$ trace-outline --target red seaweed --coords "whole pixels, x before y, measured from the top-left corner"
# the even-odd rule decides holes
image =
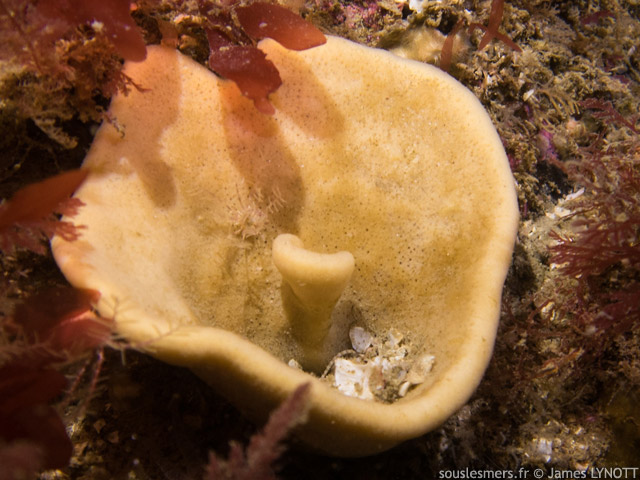
[[[638,138],[632,138],[622,149],[604,145],[603,140],[600,136],[591,147],[583,149],[581,160],[554,163],[564,170],[574,183],[584,189],[582,194],[567,204],[572,208],[567,232],[563,234],[553,231],[550,235],[554,242],[549,248],[552,263],[556,265],[562,274],[571,279],[573,287],[562,294],[563,304],[557,307],[573,318],[573,325],[590,338],[590,348],[595,351],[601,351],[619,334],[630,331],[640,325],[640,245],[638,241],[640,233],[640,176],[636,152]],[[629,122],[610,106],[599,118],[630,128]]]
[[[78,227],[69,222],[59,220],[54,217],[54,213],[64,214],[72,216],[77,213],[78,208],[83,205],[80,200],[68,197],[82,184],[88,174],[87,170],[72,170],[22,188],[8,201],[0,205],[0,250],[8,252],[17,247],[25,248],[41,254],[44,250],[41,241],[43,237],[50,237],[57,234],[69,241],[73,241],[79,237]]]
[[[241,26],[234,24],[230,9],[217,10],[210,14],[206,0],[199,0],[199,11],[208,21],[209,25],[205,28],[210,49],[208,64],[211,69],[222,76],[236,83],[243,95],[252,100],[257,110],[264,114],[271,115],[275,113],[275,109],[268,99],[269,95],[277,90],[282,82],[277,68],[255,44],[257,40],[268,37],[277,41],[287,48],[295,50],[302,50],[326,43],[326,38],[318,29],[297,15],[283,7],[276,5],[259,2],[243,7],[238,7],[234,10]]]
[[[244,7],[240,7],[235,10],[239,21],[245,32],[254,39],[271,38],[290,50],[305,50],[326,43],[326,38],[317,28],[294,13],[279,5],[257,2]]]
[[[207,30],[207,36],[211,45],[216,45],[211,49],[208,61],[210,68],[224,77],[235,82],[242,94],[253,101],[257,110],[264,114],[271,115],[275,113],[275,109],[268,100],[268,95],[277,90],[282,83],[278,70],[272,62],[267,59],[265,54],[257,48],[252,46],[242,46],[234,45],[227,41],[224,36],[214,30]]]
[[[214,452],[210,454],[209,464],[204,479],[209,480],[227,479],[242,480],[248,480],[259,479],[264,480],[277,478],[273,470],[273,464],[282,454],[285,449],[283,441],[294,427],[305,421],[308,408],[308,399],[311,385],[307,383],[301,385],[275,410],[271,414],[262,432],[252,436],[249,444],[244,450],[239,443],[232,443],[230,452],[227,460],[220,459]]]
[[[598,23],[601,19],[606,18],[616,18],[613,12],[609,10],[600,10],[590,14],[585,15],[580,18],[580,23],[583,25],[587,25],[594,24]]]
[[[448,72],[450,70],[453,53],[453,50],[455,38],[458,33],[464,25],[464,20],[460,19],[456,24],[451,31],[447,36],[445,40],[441,51],[440,62],[440,67],[443,71]]]
[[[104,110],[101,105],[101,97],[107,98],[118,92],[126,93],[132,85],[131,79],[123,74],[121,57],[130,60],[142,60],[146,54],[146,46],[140,30],[130,16],[130,2],[123,0],[109,0],[98,2],[75,0],[0,0],[0,60],[18,68],[15,74],[5,76],[3,86],[9,110],[15,109],[17,117],[22,121],[30,119],[49,137],[66,148],[75,148],[78,140],[68,135],[61,124],[75,117],[83,122],[104,120]]]
[[[146,46],[140,30],[135,23],[130,15],[131,5],[131,0],[103,0],[97,1],[75,0],[40,0],[37,7],[41,14],[52,19],[63,19],[72,25],[93,24],[96,30],[103,28],[107,36],[113,44],[117,51],[124,59],[132,61],[142,61],[146,56]]]
[[[66,378],[54,369],[19,364],[16,362],[0,367],[0,460],[2,460],[3,478],[28,478],[25,472],[33,473],[41,469],[61,468],[67,465],[72,453],[72,445],[62,421],[56,411],[47,404],[62,393],[67,384]],[[29,464],[23,465],[25,456],[29,459]],[[22,444],[23,449],[15,449]]]
[[[628,128],[635,134],[640,134],[640,129],[636,126],[637,120],[637,115],[627,119],[614,108],[611,102],[607,102],[596,98],[589,98],[579,103],[585,108],[593,111],[592,115],[595,117],[614,124]]]
[[[469,33],[471,33],[477,28],[482,30],[485,32],[478,46],[478,50],[484,49],[493,38],[498,39],[517,52],[522,52],[519,46],[507,36],[499,32],[499,28],[503,18],[504,0],[492,0],[488,26],[477,23],[470,24],[469,29]]]
[[[98,318],[91,310],[93,305],[98,301],[100,294],[94,290],[59,287],[45,290],[30,297],[29,302],[24,302],[16,307],[13,317],[13,324],[18,327],[25,340],[32,344],[41,343],[46,344],[48,355],[54,358],[66,355],[75,355],[102,345],[110,336],[112,327],[111,322]]]
[[[69,362],[102,345],[111,337],[111,322],[100,319],[92,312],[92,304],[99,296],[98,292],[90,290],[76,290],[70,287],[56,287],[28,298],[16,307],[13,317],[0,317],[0,381],[0,461],[3,469],[2,478],[13,479],[28,478],[41,469],[62,468],[68,464],[73,448],[60,415],[50,404],[66,390],[68,381],[58,369],[58,365]]]

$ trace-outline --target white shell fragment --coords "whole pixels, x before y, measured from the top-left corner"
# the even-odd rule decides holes
[[[334,375],[334,384],[338,390],[346,395],[363,399],[374,399],[370,383],[371,376],[375,368],[373,364],[361,363],[342,358],[337,358],[334,364],[335,368]]]
[[[350,329],[349,335],[353,349],[359,353],[363,353],[371,346],[373,338],[372,334],[361,327],[356,326]]]

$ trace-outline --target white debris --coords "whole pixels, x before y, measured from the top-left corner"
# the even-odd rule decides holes
[[[288,365],[290,367],[299,370],[303,370],[303,368],[301,364],[293,358],[289,360]]]
[[[334,384],[337,389],[346,395],[364,399],[374,399],[370,386],[370,380],[372,372],[372,366],[365,364],[357,363],[351,360],[341,358],[335,359],[334,380]]]
[[[552,212],[546,212],[545,214],[548,218],[555,219],[560,219],[569,216],[572,212],[572,210],[556,205],[553,210]]]
[[[400,387],[398,391],[398,396],[400,397],[404,397],[407,393],[409,389],[412,385],[411,382],[407,381],[404,381],[400,386]]]
[[[551,439],[541,437],[532,439],[533,449],[536,454],[536,460],[542,459],[546,464],[551,460],[553,451],[553,440]]]
[[[94,20],[91,24],[91,25],[95,32],[102,32],[104,29],[104,23],[96,20]]]
[[[387,335],[388,339],[387,344],[392,347],[398,346],[403,339],[404,337],[399,331],[395,329],[391,329]]]
[[[409,0],[409,8],[414,11],[418,13],[422,13],[423,12],[425,7],[428,2],[428,0]]]
[[[431,355],[423,355],[416,360],[411,367],[407,375],[406,380],[412,384],[415,385],[423,383],[427,378],[428,375],[431,371],[435,362],[435,356]]]
[[[566,217],[572,214],[573,212],[572,210],[563,206],[565,204],[582,196],[584,192],[584,187],[575,192],[568,194],[562,199],[560,199],[558,203],[554,208],[553,212],[548,212],[545,214],[548,218],[555,219],[561,219]]]
[[[405,396],[411,388],[425,382],[433,367],[436,358],[432,355],[425,354],[418,357],[412,356],[410,343],[398,330],[392,329],[380,340],[375,335],[361,327],[352,327],[349,333],[353,349],[342,352],[335,357],[322,377],[332,381],[333,386],[346,395],[367,400],[373,399],[386,402],[391,402]]]
[[[584,188],[581,188],[575,192],[566,195],[565,197],[565,201],[570,201],[575,199],[578,198],[583,195],[585,190]]]

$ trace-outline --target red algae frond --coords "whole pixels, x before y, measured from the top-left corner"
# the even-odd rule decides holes
[[[68,197],[86,180],[88,172],[84,170],[76,170],[63,173],[35,184],[29,185],[20,190],[8,201],[0,205],[0,251],[9,252],[18,247],[29,249],[37,253],[44,253],[44,248],[41,242],[43,237],[51,237],[56,234],[72,241],[79,237],[79,228],[67,221],[61,221],[53,217],[53,213],[64,214],[71,216],[77,213],[77,209],[83,205],[80,200]]]
[[[517,52],[521,52],[520,47],[507,36],[499,32],[499,28],[502,21],[504,6],[504,0],[492,0],[490,15],[488,24],[487,26],[477,23],[472,23],[469,27],[469,33],[470,33],[477,28],[482,30],[485,32],[478,46],[478,50],[484,49],[493,38],[498,39]]]
[[[261,479],[268,480],[277,478],[274,471],[274,464],[286,449],[283,442],[289,433],[298,425],[305,422],[308,408],[308,401],[311,385],[307,383],[301,385],[276,409],[272,412],[263,431],[252,436],[248,446],[243,450],[237,442],[232,442],[228,460],[222,460],[214,452],[210,453],[209,462],[204,480],[233,479]]]
[[[254,41],[265,38],[272,38],[288,49],[295,50],[305,50],[325,43],[326,39],[320,30],[285,8],[278,5],[258,2],[245,6],[209,13],[209,6],[202,0],[199,7],[201,13],[207,20],[209,25],[205,27],[210,50],[208,64],[211,70],[236,83],[243,95],[252,100],[257,110],[264,114],[272,115],[276,112],[267,97],[279,88],[282,83],[277,68],[260,49],[254,45]],[[233,24],[232,13],[238,17],[239,27]]]

